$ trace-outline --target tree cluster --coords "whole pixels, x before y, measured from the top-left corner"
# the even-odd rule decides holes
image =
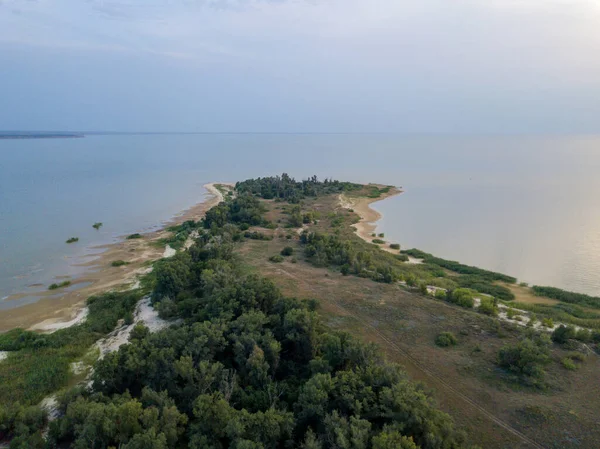
[[[254,275],[244,275],[231,250],[235,235],[213,226],[189,250],[164,261],[155,268],[154,304],[163,315],[179,319],[180,323],[153,334],[142,325],[135,326],[128,345],[106,356],[95,365],[92,391],[71,392],[61,399],[62,417],[50,424],[50,445],[69,445],[74,448],[107,447],[164,449],[180,447],[218,449],[314,448],[375,449],[457,448],[465,446],[464,437],[455,430],[449,416],[437,410],[423,390],[408,379],[398,366],[386,363],[373,345],[361,343],[346,333],[327,330],[320,322],[313,303],[283,296],[271,281]],[[229,226],[228,231],[240,230]]]
[[[250,193],[265,199],[278,199],[285,200],[291,203],[298,203],[302,198],[331,194],[360,189],[361,185],[352,183],[326,179],[320,182],[316,176],[305,180],[297,181],[284,172],[281,176],[258,178],[236,183],[235,189],[240,193]]]
[[[371,252],[358,249],[353,241],[348,239],[345,240],[337,235],[327,235],[316,232],[312,232],[304,231],[300,237],[300,242],[305,245],[305,255],[314,265],[323,267],[330,266],[338,266],[343,274],[353,274],[380,282],[392,283],[400,279],[397,271],[385,260],[374,256]]]

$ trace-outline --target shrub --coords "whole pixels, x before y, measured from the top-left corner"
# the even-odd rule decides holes
[[[497,316],[498,314],[498,308],[496,304],[495,305],[495,301],[489,298],[482,298],[481,301],[480,305],[478,309],[479,312],[490,316]]]
[[[446,300],[447,298],[447,292],[443,290],[439,289],[435,291],[434,297],[438,299]]]
[[[244,237],[247,238],[255,240],[272,240],[272,238],[268,236],[257,231],[252,232],[248,231],[244,233]]]
[[[113,267],[119,267],[124,265],[128,265],[130,263],[122,260],[114,260],[116,261],[112,261],[110,265]]]
[[[515,345],[507,345],[500,349],[498,356],[498,365],[503,368],[527,379],[534,380],[541,380],[545,374],[543,367],[550,361],[549,356],[549,350],[545,341],[540,338],[533,340],[528,338],[524,338]]]
[[[449,296],[449,301],[462,307],[469,308],[473,308],[474,304],[474,300],[472,291],[468,289],[464,288],[458,288],[453,291]]]
[[[250,227],[251,226],[247,223],[240,223],[239,228],[241,231],[245,231],[249,229]]]
[[[372,240],[372,243],[379,244],[385,244],[385,241],[377,238]]]
[[[450,332],[442,332],[437,336],[435,340],[435,344],[441,347],[446,347],[453,346],[457,344],[457,338]]]
[[[527,323],[527,327],[531,327],[535,324],[537,320],[537,316],[533,313],[531,313],[529,321]]]
[[[561,325],[553,331],[551,336],[552,341],[559,344],[564,344],[569,340],[575,338],[576,334],[576,329],[572,326],[567,326]]]
[[[584,354],[580,352],[574,352],[569,354],[569,358],[574,361],[584,362],[586,358],[585,354]]]
[[[50,290],[54,290],[65,287],[69,286],[72,283],[69,281],[63,281],[63,282],[51,284],[48,288]]]
[[[283,248],[280,253],[283,256],[289,256],[293,255],[294,251],[293,247],[287,246]]]
[[[397,259],[403,262],[408,262],[409,258],[406,254],[400,254],[396,255],[396,257]]]
[[[561,360],[561,364],[564,365],[562,366],[568,370],[575,370],[577,369],[577,365],[571,359],[567,357],[566,357]]]
[[[400,250],[400,244],[397,243],[393,243],[389,245],[391,249]]]
[[[381,238],[385,237],[384,236],[384,233],[380,233],[377,235]]]
[[[99,222],[95,222],[97,223],[94,223],[92,227],[97,230],[99,230],[103,225],[103,223]]]
[[[371,237],[376,237],[377,236],[374,232],[373,234],[372,232]]]
[[[294,256],[291,260],[291,263],[295,263],[294,264],[298,262],[297,258],[295,257]]]
[[[280,263],[284,260],[282,256],[278,254],[279,255],[274,255],[269,258],[269,262],[270,261],[274,263]]]
[[[554,327],[554,323],[552,318],[543,318],[541,322],[544,327],[550,328]]]
[[[589,330],[585,329],[581,329],[577,331],[575,338],[576,339],[580,341],[585,343],[590,342],[592,338],[592,334]]]
[[[67,245],[68,244],[74,243],[79,241],[79,238],[77,237],[72,237],[67,240],[66,241]]]
[[[139,233],[135,233],[127,236],[126,239],[141,239],[142,237],[143,236]]]
[[[427,284],[423,282],[422,281],[419,285],[419,292],[424,295],[428,295],[428,293],[429,293],[427,288]]]

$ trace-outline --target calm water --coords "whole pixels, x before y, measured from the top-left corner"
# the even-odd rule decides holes
[[[386,216],[379,227],[388,240],[399,241],[404,248],[415,247],[446,257],[514,275],[526,282],[552,285],[593,294],[600,294],[600,137],[406,137],[390,135],[137,135],[91,136],[81,139],[0,140],[0,298],[16,292],[36,290],[30,284],[50,284],[55,276],[76,274],[79,270],[71,264],[90,252],[90,246],[110,242],[122,235],[155,227],[205,197],[202,185],[211,181],[231,181],[286,172],[299,178],[313,175],[363,182],[376,182],[403,186],[405,193],[375,206]],[[65,245],[64,241],[73,235],[80,238],[79,244]],[[99,232],[90,227],[96,220],[105,223]]]

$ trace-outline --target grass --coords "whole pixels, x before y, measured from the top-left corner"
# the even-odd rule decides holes
[[[472,442],[486,448],[526,447],[514,435],[500,428],[487,417],[457,395],[455,390],[460,391],[471,400],[547,448],[563,439],[566,430],[581,442],[580,448],[595,448],[600,435],[595,418],[600,411],[600,398],[596,393],[595,377],[600,366],[598,357],[591,357],[575,371],[567,371],[560,362],[568,352],[557,345],[551,347],[553,363],[546,367],[546,378],[552,389],[550,394],[513,382],[507,374],[496,366],[497,352],[508,343],[515,344],[529,329],[501,322],[497,318],[461,308],[436,299],[415,294],[397,285],[374,282],[370,279],[343,275],[334,267],[317,267],[300,258],[296,264],[273,264],[268,262],[268,255],[279,253],[288,242],[282,238],[269,241],[248,241],[239,251],[248,272],[259,272],[274,281],[286,294],[308,300],[314,298],[320,301],[320,312],[326,325],[348,332],[378,344],[391,360],[402,364],[412,379],[423,382],[427,390],[432,392],[442,406],[465,430]],[[375,261],[390,265],[405,278],[413,275],[417,285],[424,281],[429,285],[440,283],[456,284],[458,276],[433,264],[406,264],[397,257],[407,258],[406,254],[391,254],[355,236],[350,228],[352,216],[334,231],[330,227],[328,213],[338,205],[335,199],[320,198],[318,204],[307,200],[305,207],[317,208],[324,218],[309,231],[338,234]],[[518,414],[533,403],[557,417],[543,425],[522,427]],[[460,342],[450,350],[441,350],[432,344],[441,332],[449,332],[460,337]],[[269,219],[276,221],[279,214],[271,208]],[[509,303],[517,311],[519,303]],[[565,406],[574,413],[563,413]],[[557,308],[556,313],[566,313]]]
[[[16,402],[26,405],[39,403],[45,396],[67,385],[71,376],[69,372],[69,364],[83,357],[94,342],[114,329],[119,319],[123,318],[132,313],[141,296],[141,292],[124,292],[120,293],[109,293],[89,298],[87,302],[89,313],[86,322],[45,335],[20,329],[14,329],[0,336],[0,351],[11,351],[8,357],[0,365],[0,405]]]
[[[52,283],[48,288],[48,290],[54,290],[69,286],[70,284],[71,286],[71,281],[67,281],[69,280],[58,283]]]
[[[66,241],[67,245],[68,244],[74,243],[79,241],[79,238],[77,237],[72,237],[67,240]]]
[[[14,329],[0,336],[0,350],[11,351],[8,356],[0,365],[0,406],[17,401],[24,405],[39,403],[45,396],[67,385],[71,376],[69,372],[69,364],[83,357],[94,342],[114,329],[119,319],[123,318],[132,313],[141,296],[141,292],[123,292],[121,293],[109,293],[89,298],[87,302],[89,313],[84,323],[46,335],[19,329]]]
[[[525,303],[516,301],[510,303],[511,307],[533,313],[543,318],[551,318],[554,322],[559,323],[570,324],[592,329],[600,329],[600,314],[586,310],[576,305],[559,303],[557,304],[539,304]]]

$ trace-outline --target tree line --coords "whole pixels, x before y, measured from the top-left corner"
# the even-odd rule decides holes
[[[361,189],[362,185],[353,183],[327,179],[327,178],[320,182],[317,177],[313,176],[305,180],[297,181],[284,172],[281,176],[268,177],[252,179],[236,183],[235,189],[240,193],[249,193],[265,199],[276,199],[285,200],[291,203],[298,203],[302,198],[338,193]]]

